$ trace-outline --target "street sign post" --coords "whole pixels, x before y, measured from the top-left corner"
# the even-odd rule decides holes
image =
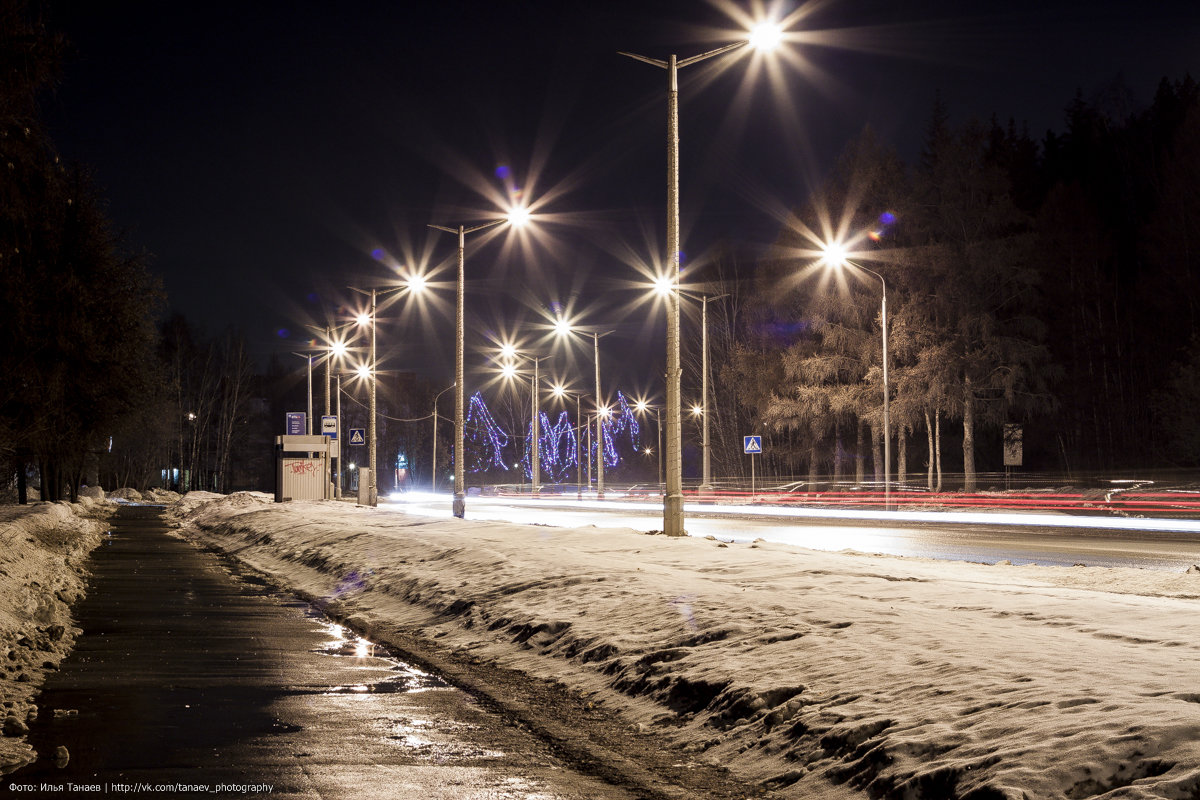
[[[744,453],[751,456],[751,497],[755,492],[755,463],[754,456],[762,454],[762,439],[761,435],[748,435],[743,437],[744,443]]]
[[[287,422],[286,428],[288,436],[298,436],[305,435],[306,431],[306,412],[287,412],[286,416]]]

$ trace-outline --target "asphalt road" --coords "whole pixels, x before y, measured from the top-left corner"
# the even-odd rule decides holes
[[[1163,520],[1161,524],[1135,519],[1069,517],[1065,515],[932,512],[838,512],[832,509],[812,510],[689,504],[685,524],[690,535],[749,541],[758,538],[827,551],[849,550],[904,556],[993,563],[1007,558],[1015,564],[1076,565],[1182,571],[1200,562],[1200,531],[1194,521]],[[578,502],[571,498],[468,497],[467,517],[535,524],[634,528],[642,531],[662,529],[661,505],[615,500]],[[450,516],[449,495],[412,494],[381,501],[381,506],[399,512],[438,516]]]
[[[278,595],[248,575],[235,573],[226,561],[170,534],[154,512],[127,508],[115,522],[112,538],[94,554],[90,592],[75,613],[83,632],[74,652],[45,686],[30,737],[41,758],[1,780],[8,796],[73,797],[108,795],[304,798],[536,798],[546,800],[630,798],[632,794],[572,769],[535,738],[437,677],[403,662],[314,613],[308,605]],[[65,747],[68,759],[54,757],[58,747]]]

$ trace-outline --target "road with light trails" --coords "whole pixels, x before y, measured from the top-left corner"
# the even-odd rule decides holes
[[[687,533],[738,542],[760,539],[827,551],[849,550],[903,556],[993,563],[1005,559],[1021,564],[1102,566],[1181,571],[1200,562],[1200,521],[1184,520],[1078,516],[1051,514],[945,511],[904,511],[812,509],[688,503],[685,507]],[[534,499],[527,497],[467,497],[467,518],[570,527],[631,528],[642,532],[662,529],[661,504],[620,500],[600,501],[559,496]],[[380,507],[409,513],[450,518],[450,496],[412,492],[380,499]]]

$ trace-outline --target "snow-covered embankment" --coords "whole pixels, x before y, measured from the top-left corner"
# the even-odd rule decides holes
[[[85,594],[87,556],[101,541],[106,527],[101,519],[111,513],[109,504],[83,497],[78,504],[58,503],[0,507],[0,704],[0,725],[4,726],[0,738],[0,774],[12,771],[36,757],[25,737],[29,721],[36,715],[35,698],[47,675],[69,653],[79,631],[72,623],[71,606]]]
[[[736,544],[591,528],[576,529],[423,518],[395,511],[328,503],[270,504],[265,496],[188,496],[172,512],[192,535],[326,603],[330,610],[381,641],[391,632],[416,631],[450,651],[562,683],[650,729],[689,758],[710,760],[783,797],[970,798],[1192,798],[1200,794],[1200,575],[1115,569],[988,565],[811,551],[771,543]]]

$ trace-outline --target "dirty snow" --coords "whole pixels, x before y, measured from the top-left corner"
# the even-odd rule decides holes
[[[328,503],[272,504],[268,495],[191,493],[169,512],[185,534],[234,553],[253,566],[327,603],[330,611],[380,640],[396,629],[415,631],[463,654],[557,681],[652,731],[691,757],[715,762],[780,797],[991,798],[1200,798],[1200,656],[1196,624],[1200,607],[1200,575],[1119,569],[990,565],[814,551],[765,542],[743,543],[657,536],[619,529],[563,528],[420,517],[404,511]]]
[[[0,727],[0,774],[11,772],[36,757],[26,740],[27,725],[36,715],[35,697],[47,675],[68,654],[80,630],[72,623],[71,606],[85,593],[87,555],[101,542],[105,528],[103,520],[112,509],[100,498],[82,495],[79,503],[40,503],[24,506],[0,506]]]

